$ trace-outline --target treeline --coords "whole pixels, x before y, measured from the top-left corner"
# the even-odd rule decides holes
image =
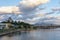
[[[53,25],[47,26],[48,25],[44,26],[36,26],[40,29],[51,29],[60,28],[60,25]]]
[[[15,21],[11,19],[13,18],[9,17],[8,20],[1,22],[2,23],[8,23],[12,25],[9,25],[9,28],[12,29],[12,28],[19,29],[17,28],[24,29],[30,29],[34,27],[35,28],[34,26],[28,23],[23,22],[19,21]]]

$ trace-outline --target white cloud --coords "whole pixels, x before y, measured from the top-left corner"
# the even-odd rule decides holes
[[[55,11],[60,11],[60,7],[53,7],[52,10]]]
[[[35,7],[45,3],[49,2],[49,0],[21,0],[19,6],[4,6],[0,7],[0,14],[3,13],[11,13],[13,12],[17,14],[24,12],[22,13],[28,12],[32,12],[34,8],[35,11]]]
[[[60,16],[56,16],[57,19],[60,20]]]
[[[20,7],[14,6],[2,6],[4,7],[0,7],[0,14],[3,13],[14,13],[12,12],[16,13],[20,13],[19,8]]]
[[[21,3],[20,4],[24,5],[26,7],[33,7],[46,3],[50,1],[48,0],[23,0],[19,2]]]
[[[4,19],[4,15],[0,15],[0,19]]]
[[[24,17],[22,15],[18,15],[18,17]]]
[[[50,1],[48,0],[21,0],[18,7],[19,7],[22,12],[22,13],[26,13],[26,14],[35,12],[35,10],[42,4],[44,4]],[[39,7],[39,9],[40,9],[40,8]]]

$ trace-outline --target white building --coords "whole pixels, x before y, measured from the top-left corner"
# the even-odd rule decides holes
[[[9,29],[9,27],[8,26],[12,24],[9,23],[0,23],[0,29],[7,28],[5,29]]]

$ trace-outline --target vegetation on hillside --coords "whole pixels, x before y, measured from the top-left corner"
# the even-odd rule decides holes
[[[9,26],[9,29],[14,29],[12,28],[19,29],[17,28],[24,29],[31,29],[33,26],[34,28],[34,26],[28,23],[17,21],[12,20],[11,16],[10,18],[9,16],[8,20],[1,22],[4,23],[8,23],[13,24]]]

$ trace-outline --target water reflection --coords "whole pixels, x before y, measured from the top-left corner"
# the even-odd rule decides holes
[[[39,30],[32,31],[20,32],[12,33],[12,34],[0,37],[0,40],[60,40],[60,30],[59,32],[60,29],[56,30],[58,29],[41,29]]]

